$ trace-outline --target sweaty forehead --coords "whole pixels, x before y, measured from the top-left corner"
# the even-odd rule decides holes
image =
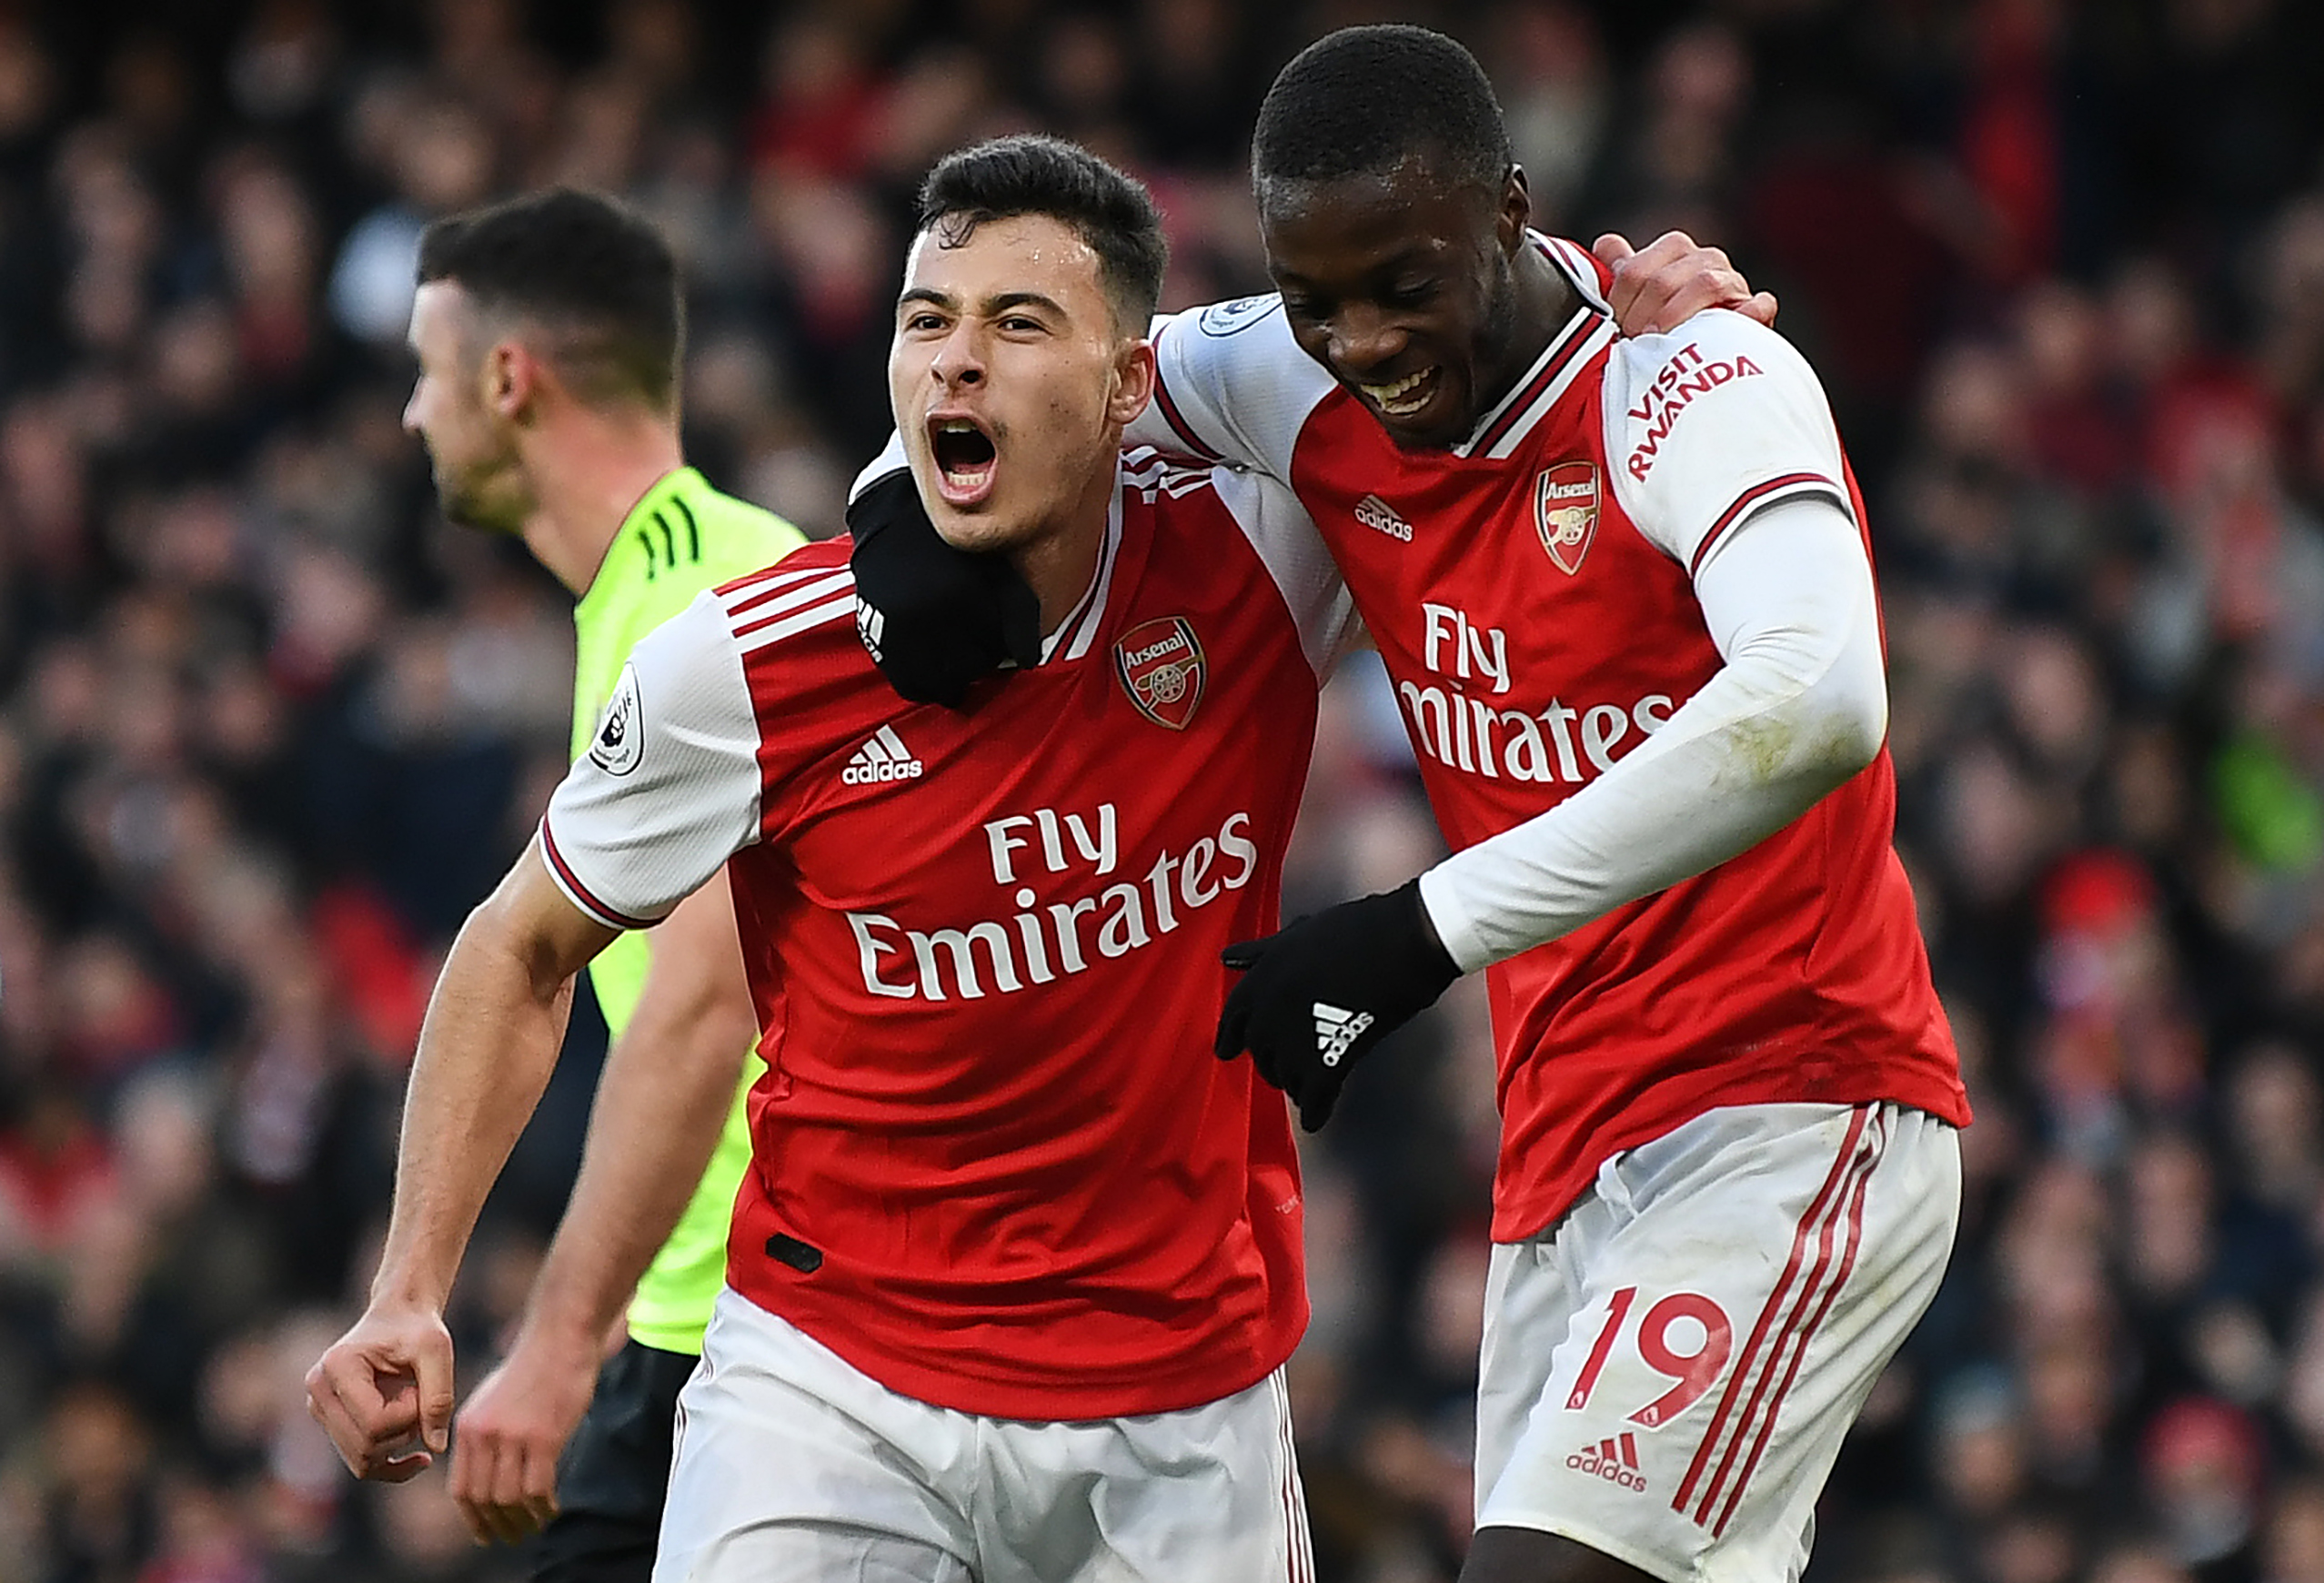
[[[971,304],[998,295],[1028,292],[1051,298],[1075,314],[1105,311],[1100,261],[1093,248],[1068,226],[1046,216],[1015,216],[970,224],[957,219],[941,219],[914,238],[907,261],[904,290],[933,290]]]

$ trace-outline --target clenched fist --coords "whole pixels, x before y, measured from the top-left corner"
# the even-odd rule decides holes
[[[528,1329],[521,1331],[508,1356],[472,1394],[458,1416],[458,1448],[451,1473],[451,1492],[476,1538],[516,1542],[545,1528],[558,1510],[556,1493],[558,1460],[591,1400],[604,1348],[589,1336],[559,1337]]]
[[[452,1343],[438,1312],[419,1306],[375,1304],[308,1371],[306,1380],[310,1414],[321,1424],[349,1469],[360,1478],[401,1482],[414,1477],[448,1448],[454,1399]]]

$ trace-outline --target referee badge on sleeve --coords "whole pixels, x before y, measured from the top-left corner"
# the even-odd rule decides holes
[[[626,662],[613,694],[600,716],[588,753],[590,761],[610,776],[622,777],[635,771],[642,756],[642,724],[639,686],[633,662]]]

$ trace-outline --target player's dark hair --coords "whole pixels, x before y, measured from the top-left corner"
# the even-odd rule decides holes
[[[675,398],[685,324],[676,264],[668,244],[651,224],[608,197],[560,186],[437,220],[422,234],[417,273],[418,282],[454,281],[487,313],[508,313],[538,322],[553,339],[542,351],[587,399],[641,399],[659,410],[669,410]]]
[[[935,231],[941,246],[961,246],[981,223],[1023,216],[1050,217],[1071,228],[1097,254],[1102,283],[1123,330],[1143,336],[1159,302],[1168,254],[1158,209],[1144,186],[1079,145],[1045,135],[1014,135],[984,141],[948,156],[932,169],[919,192],[916,231]]]
[[[1311,44],[1282,69],[1263,101],[1253,131],[1253,161],[1254,186],[1278,181],[1324,181],[1386,172],[1414,155],[1429,161],[1435,175],[1455,182],[1476,182],[1497,188],[1514,156],[1503,114],[1484,70],[1464,46],[1440,33],[1406,24],[1344,27]]]

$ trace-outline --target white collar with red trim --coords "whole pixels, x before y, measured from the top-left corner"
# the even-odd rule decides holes
[[[1511,454],[1531,429],[1554,407],[1581,367],[1616,334],[1608,303],[1599,287],[1594,263],[1574,243],[1535,232],[1527,233],[1535,248],[1567,280],[1582,302],[1529,368],[1452,449],[1454,456],[1498,458]]]
[[[1103,626],[1113,574],[1123,539],[1122,494],[1125,484],[1119,473],[1110,503],[1099,562],[1094,570],[1090,585],[1062,622],[1043,639],[1041,663],[1077,660],[1086,655]]]

